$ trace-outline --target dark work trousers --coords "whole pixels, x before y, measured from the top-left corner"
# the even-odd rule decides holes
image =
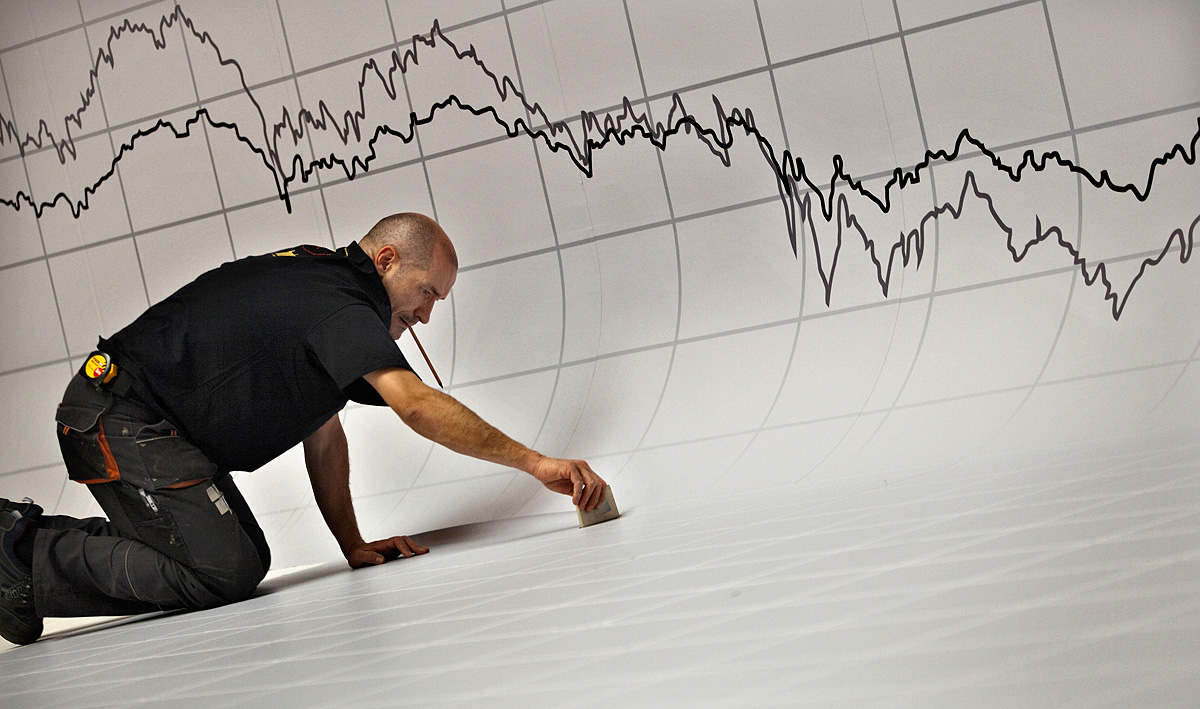
[[[126,615],[159,610],[208,608],[250,597],[270,566],[270,556],[264,535],[228,472],[219,470],[194,446],[137,402],[101,394],[77,374],[69,387],[57,415],[60,445],[71,479],[86,483],[108,518],[79,519],[43,514],[38,521],[32,569],[36,612],[43,617]]]

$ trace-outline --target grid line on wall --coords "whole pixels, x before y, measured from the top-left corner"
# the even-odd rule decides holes
[[[555,398],[558,393],[567,340],[567,325],[568,294],[560,239],[540,153],[540,144],[533,140],[532,147],[553,242],[560,283],[560,341],[555,378],[542,420],[532,440],[531,447],[536,447],[541,438],[553,408]],[[504,12],[504,24],[514,64],[514,70],[519,90],[525,95],[525,89],[509,15]],[[527,122],[533,122],[528,108],[524,109]],[[504,0],[500,0],[502,11],[507,9]]]
[[[43,257],[34,260],[34,264],[41,260],[44,264],[54,302],[59,328],[62,338],[63,352],[69,356],[70,349],[58,293],[50,263],[42,226],[40,218],[34,218]],[[6,96],[11,111],[12,104],[11,93],[4,70],[2,57],[0,60],[0,81],[4,84]],[[32,185],[27,160],[22,156],[21,162],[26,185],[32,192]]]
[[[1079,272],[1074,270],[1066,297],[1061,318],[1055,335],[1047,350],[1043,364],[1024,398],[1014,409],[1005,425],[1009,425],[1017,416],[1031,398],[1039,383],[1049,368],[1058,345],[1067,323],[1079,278]],[[1053,56],[1069,131],[1075,163],[1080,165],[1080,155],[1078,141],[1075,131],[1075,124],[1070,106],[1069,96],[1046,0],[1042,0],[1042,6],[1050,46]],[[1084,236],[1084,197],[1082,176],[1076,174],[1076,202],[1077,214],[1075,247],[1082,250]]]
[[[863,445],[868,445],[883,428],[895,407],[902,397],[917,368],[932,318],[935,295],[937,291],[937,282],[940,253],[941,223],[939,218],[933,221],[933,261],[930,267],[932,271],[928,301],[920,335],[907,372],[897,390],[888,411],[877,423]],[[898,0],[892,0],[896,23],[899,30],[899,39],[924,152],[928,156],[930,149],[919,97],[908,49],[906,36],[899,9]],[[936,177],[934,170],[928,172],[932,203],[935,210],[939,205]],[[839,442],[813,470],[823,464],[844,441],[848,431]]]
[[[104,132],[107,136],[112,156],[116,158],[117,152],[102,90],[97,79],[96,90],[96,95],[99,102],[105,127]],[[125,188],[119,164],[115,171],[121,195],[127,223],[131,234],[134,230],[131,211],[129,207],[128,195]],[[150,306],[150,297],[147,280],[137,240],[131,237],[133,247],[146,301],[146,306]],[[94,56],[92,45],[85,27],[83,34],[88,51],[90,56]],[[82,21],[84,14],[82,7],[82,0],[77,0],[76,4]]]
[[[662,156],[662,151],[656,149],[655,156],[658,164],[672,230],[677,280],[675,326],[670,356],[666,366],[662,387],[655,405],[637,445],[640,447],[653,428],[670,385],[680,338],[682,319],[683,288],[682,259],[679,241],[678,223]],[[627,0],[621,0],[643,97],[647,118],[653,124],[650,101],[633,25]]]
[[[280,28],[283,38],[289,64],[292,70],[292,82],[296,91],[301,113],[305,112],[304,101],[286,29],[286,23],[279,0],[275,0],[276,7],[280,23]],[[317,190],[319,194],[329,236],[331,247],[336,249],[336,241],[328,209],[324,186],[320,169],[314,169],[312,173],[317,182]],[[305,133],[310,152],[315,162],[318,158],[313,141],[311,128],[305,128],[302,119],[299,125]]]
[[[413,137],[418,149],[418,157],[422,170],[427,192],[429,196],[432,215],[435,221],[439,220],[432,182],[429,174],[427,157],[420,136],[419,126],[412,125]],[[454,309],[454,295],[452,291],[448,297],[451,308],[451,331],[452,335],[451,358],[451,368],[446,380],[446,388],[453,387],[456,369],[457,339],[457,322]],[[385,8],[393,41],[392,49],[399,51],[400,45],[391,8],[391,0],[385,0]],[[433,443],[429,442],[423,459],[414,480],[425,470],[431,460],[436,447]],[[414,112],[407,75],[401,72],[401,80],[404,88],[406,101],[410,115]],[[385,517],[390,517],[408,495],[411,485],[402,492],[402,494]]]
[[[238,255],[229,220],[227,207],[222,188],[216,161],[206,123],[201,123],[207,153],[209,157],[214,183],[216,187],[221,212],[226,231],[232,257],[236,259]],[[193,86],[197,109],[201,107],[201,98],[187,39],[182,22],[179,28],[181,43],[183,47],[188,66],[190,79]]]

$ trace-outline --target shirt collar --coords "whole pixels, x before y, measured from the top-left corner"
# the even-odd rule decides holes
[[[361,247],[357,241],[352,241],[349,245],[339,250],[355,267],[364,272],[374,274],[378,273],[372,260]]]
[[[360,246],[357,242],[351,242],[348,246],[338,249],[337,253],[344,256],[358,271],[371,276],[363,281],[368,292],[374,301],[381,316],[386,323],[391,321],[391,306],[390,299],[372,260]]]

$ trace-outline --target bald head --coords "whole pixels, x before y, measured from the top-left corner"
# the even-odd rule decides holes
[[[398,339],[404,330],[416,323],[428,323],[436,301],[447,297],[456,280],[458,261],[453,244],[438,224],[427,216],[414,213],[401,213],[386,217],[378,222],[359,242],[362,249],[371,259],[390,301],[392,316],[389,331],[394,339]]]
[[[440,250],[456,270],[459,263],[452,242],[435,220],[418,213],[399,213],[382,218],[360,241],[360,245],[367,254],[373,258],[383,246],[391,246],[395,251],[401,265],[424,270],[430,268],[436,250]]]

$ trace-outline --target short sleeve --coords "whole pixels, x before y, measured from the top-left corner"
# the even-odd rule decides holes
[[[318,323],[308,334],[307,343],[325,370],[350,399],[363,403],[383,404],[374,389],[360,380],[364,375],[384,367],[397,366],[411,370],[411,367],[376,312],[366,304],[346,306]]]

